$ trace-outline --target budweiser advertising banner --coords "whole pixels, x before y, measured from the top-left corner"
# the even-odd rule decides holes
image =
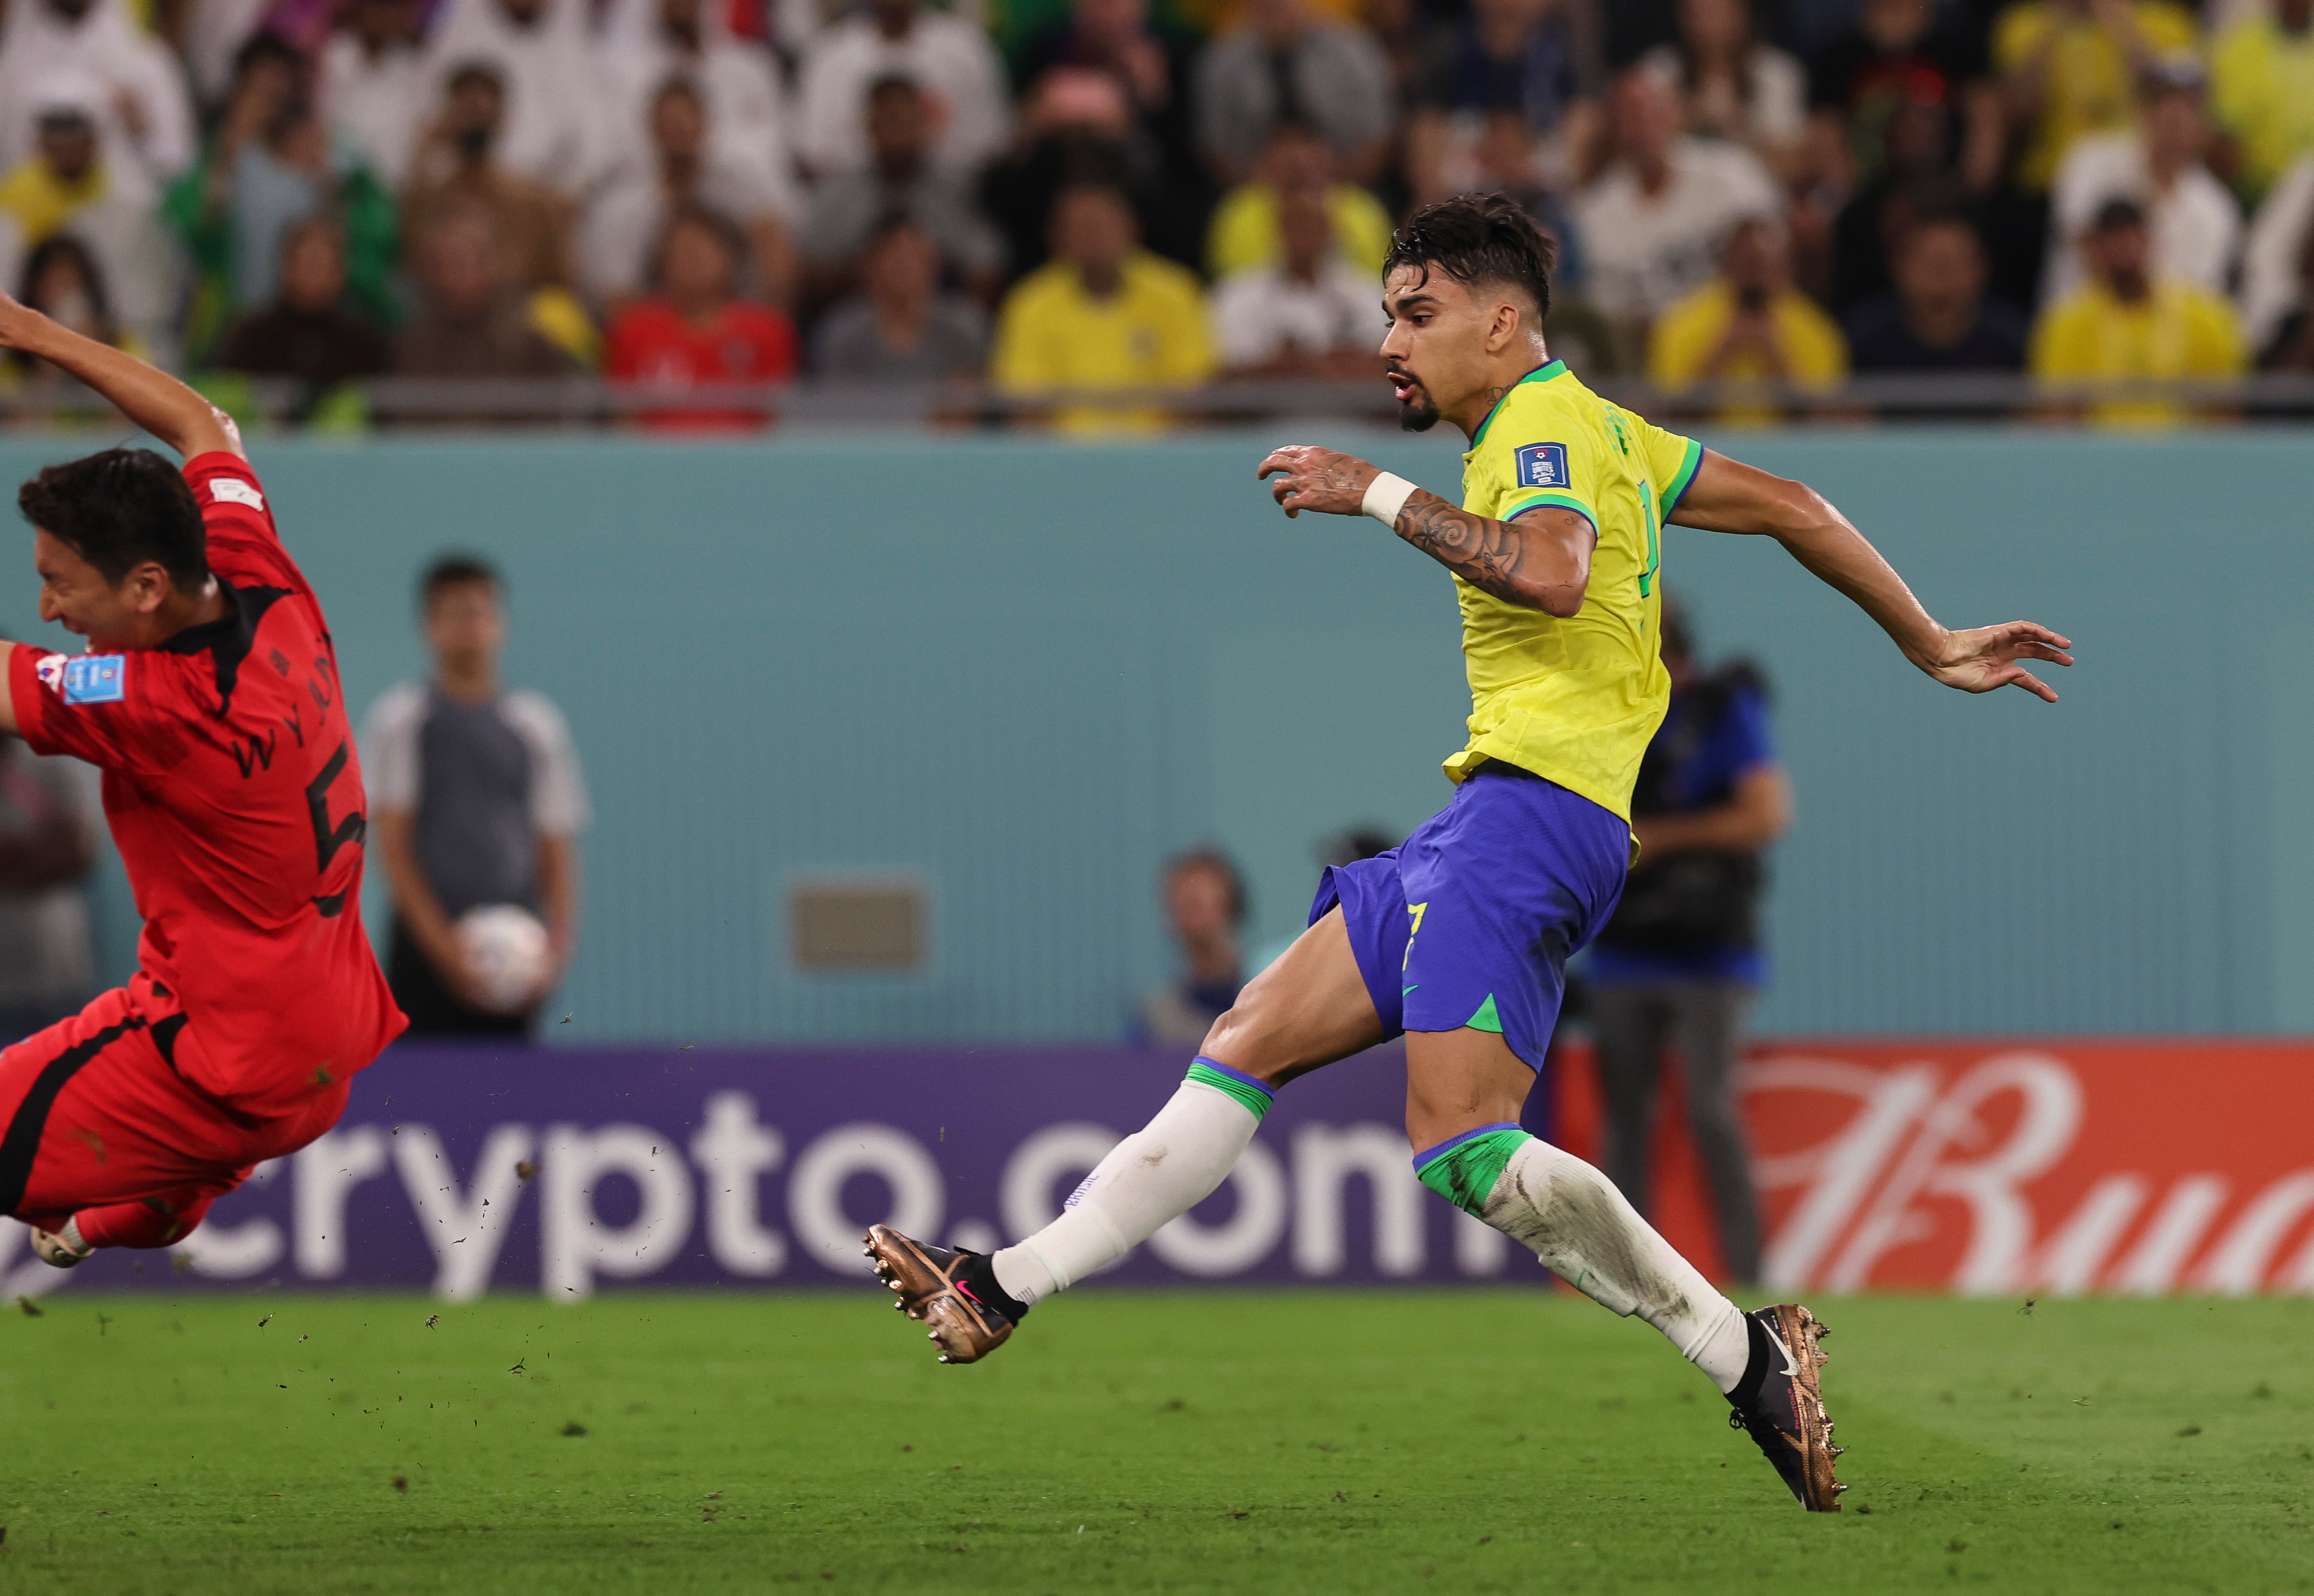
[[[1885,1287],[1992,1293],[2314,1292],[2314,1045],[2299,1043],[1874,1041],[1772,1044],[1753,1049],[1742,1095],[1769,1224],[1766,1271],[1775,1285],[1838,1292]],[[1659,1123],[1656,1155],[1659,1225],[1699,1262],[1718,1260],[1693,1152],[1674,1124]],[[1576,1149],[1594,1149],[1599,1108],[1586,1059],[1559,1072],[1560,1134]]]
[[[184,1245],[165,1254],[106,1254],[69,1275],[36,1264],[13,1221],[0,1226],[0,1291],[261,1284],[428,1290],[453,1301],[499,1288],[568,1301],[633,1285],[819,1287],[866,1281],[857,1238],[870,1221],[985,1248],[1042,1224],[1117,1137],[1141,1124],[1179,1080],[1185,1058],[1129,1050],[510,1052],[406,1048],[363,1073],[340,1129],[298,1155],[264,1168]],[[1772,1045],[1755,1050],[1744,1087],[1772,1236],[1768,1263],[1776,1284],[1821,1291],[1890,1287],[1983,1292],[2314,1292],[2314,1045],[1884,1042]],[[1285,1091],[1232,1180],[1108,1277],[1132,1284],[1536,1281],[1538,1265],[1415,1183],[1400,1129],[1403,1058],[1383,1048]],[[1718,1257],[1673,1085],[1656,1147],[1657,1222],[1701,1262]],[[1586,1057],[1564,1055],[1544,1096],[1557,1141],[1594,1154],[1599,1110]]]

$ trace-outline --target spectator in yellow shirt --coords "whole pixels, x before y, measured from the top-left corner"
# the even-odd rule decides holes
[[[1084,183],[1064,188],[1055,200],[1051,225],[1054,259],[1013,287],[1000,309],[991,375],[998,389],[1020,395],[1065,389],[1136,389],[1194,385],[1212,375],[1216,360],[1199,284],[1192,273],[1139,247],[1135,218],[1124,193],[1109,184]],[[1073,432],[1154,431],[1165,425],[1165,412],[1145,409],[1128,412],[1070,408],[1054,417],[1055,426]]]
[[[2314,148],[2314,0],[2274,0],[2270,13],[2262,10],[2242,17],[2222,31],[2214,48],[2212,67],[2212,106],[2220,126],[2235,140],[2241,155],[2240,182],[2252,198],[2264,194],[2296,157]]]
[[[33,152],[0,179],[0,209],[13,222],[23,247],[34,246],[66,228],[77,214],[105,196],[110,174],[101,158],[96,120],[92,110],[74,103],[63,102],[42,107],[38,121],[37,141]]]
[[[1740,224],[1724,244],[1719,275],[1666,309],[1652,330],[1647,364],[1651,383],[1670,393],[1702,382],[1779,383],[1831,389],[1847,375],[1848,357],[1844,336],[1830,317],[1792,285],[1789,242],[1780,221],[1754,217]],[[1774,407],[1751,404],[1723,407],[1716,419],[1726,424],[1771,424],[1780,418]]]
[[[2069,298],[2045,311],[2035,331],[2029,367],[2037,377],[2063,380],[2132,380],[2219,379],[2239,375],[2247,366],[2242,334],[2227,301],[2184,280],[2158,278],[2152,273],[2151,233],[2143,208],[2133,200],[2115,198],[2101,207],[2080,245],[2090,279]],[[2089,418],[2106,427],[2174,426],[2188,413],[2176,403],[2157,400],[2102,401],[2089,408]]]
[[[1215,281],[1250,269],[1280,265],[1285,253],[1279,222],[1280,195],[1299,190],[1322,195],[1339,256],[1380,281],[1382,263],[1394,235],[1391,216],[1368,189],[1336,180],[1333,152],[1304,120],[1282,118],[1273,128],[1253,179],[1229,190],[1215,207],[1206,235],[1207,269]]]
[[[2192,13],[2166,0],[2025,0],[2004,10],[1996,23],[1992,43],[1993,66],[2002,78],[2013,119],[2027,130],[2017,174],[2020,186],[2036,195],[2048,192],[2062,161],[2076,140],[2088,134],[2127,130],[2133,123],[2136,81],[2168,54],[2193,50],[2197,40]]]

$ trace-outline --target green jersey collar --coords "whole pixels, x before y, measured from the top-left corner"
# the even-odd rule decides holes
[[[1515,388],[1529,383],[1550,381],[1567,373],[1567,368],[1563,359],[1554,358],[1547,364],[1530,372],[1503,395],[1490,410],[1472,437],[1471,448],[1474,451],[1482,444],[1486,433],[1495,417]]]

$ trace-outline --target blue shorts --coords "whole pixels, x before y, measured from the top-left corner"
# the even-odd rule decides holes
[[[1630,835],[1627,823],[1592,801],[1515,768],[1490,763],[1459,786],[1450,805],[1389,853],[1326,870],[1311,913],[1312,924],[1338,904],[1365,982],[1389,1035],[1473,1028],[1498,1031],[1517,1057],[1540,1071],[1563,999],[1565,962],[1604,926],[1620,899],[1628,867]]]

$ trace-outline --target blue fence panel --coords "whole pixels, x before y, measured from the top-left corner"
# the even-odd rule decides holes
[[[422,668],[411,583],[432,553],[467,547],[500,561],[512,581],[511,675],[564,706],[596,798],[583,951],[550,1034],[574,1041],[1093,1039],[1117,1035],[1135,994],[1167,973],[1154,873],[1170,850],[1212,839],[1241,856],[1254,890],[1257,943],[1290,934],[1308,903],[1320,840],[1356,823],[1407,829],[1445,799],[1436,762],[1460,742],[1463,699],[1449,579],[1367,521],[1278,517],[1252,472],[1275,433],[1097,447],[1023,438],[811,438],[693,445],[616,436],[262,444],[256,454],[287,536],[329,605],[355,708]],[[1859,614],[1767,544],[1674,530],[1665,555],[1671,585],[1697,612],[1708,653],[1749,653],[1769,670],[1800,819],[1775,860],[1774,983],[1756,1018],[1775,1033],[2220,1033],[2314,1027],[2314,846],[2302,816],[2314,766],[2303,494],[2314,473],[2314,438],[2251,433],[2137,437],[1981,431],[1730,434],[1729,450],[1817,484],[1867,528],[1941,617],[1963,624],[2032,615],[2071,633],[2082,655],[2054,710],[2015,693],[1970,701],[1921,679]],[[910,979],[805,975],[790,962],[782,903],[799,877],[912,876],[932,905],[931,965]],[[1404,475],[1451,492],[1457,440],[1348,434],[1344,438]],[[0,470],[21,474],[102,439],[18,437],[0,445]],[[134,917],[116,874],[102,896],[108,966],[128,962]],[[33,578],[22,556],[0,606],[17,635],[39,637]]]

